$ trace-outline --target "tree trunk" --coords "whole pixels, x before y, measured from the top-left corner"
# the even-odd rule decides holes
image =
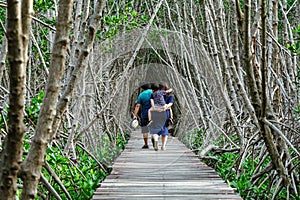
[[[283,180],[284,185],[287,187],[291,184],[288,175],[287,171],[284,166],[283,163],[273,139],[272,133],[268,125],[264,123],[264,119],[268,118],[267,117],[268,98],[267,95],[267,68],[266,57],[267,57],[266,44],[266,0],[262,0],[261,12],[262,24],[262,38],[261,36],[262,42],[262,60],[261,65],[262,87],[261,108],[261,133],[271,158],[272,162],[274,165],[277,171]]]
[[[274,77],[275,92],[274,97],[274,109],[275,113],[279,113],[277,117],[281,117],[279,116],[282,115],[282,110],[281,91],[280,87],[278,83],[280,75],[281,75],[279,65],[279,54],[278,56],[279,50],[278,46],[275,42],[273,45],[273,54],[272,56],[275,76]],[[275,40],[277,41],[278,39],[278,0],[272,0],[273,6],[273,19],[272,28]]]
[[[258,117],[260,114],[260,105],[259,92],[256,83],[255,74],[251,60],[252,60],[251,52],[250,47],[250,40],[251,36],[250,32],[251,18],[251,2],[250,0],[246,0],[245,3],[245,12],[244,31],[244,44],[245,50],[244,48],[245,54],[244,60],[245,62],[245,69],[247,73],[247,80],[249,88],[251,100],[253,106],[256,114]]]
[[[8,134],[6,138],[1,156],[0,183],[0,199],[15,199],[17,184],[17,176],[20,169],[20,163],[22,162],[23,146],[23,139],[25,132],[25,127],[23,122],[24,118],[23,109],[24,111],[26,74],[26,66],[29,31],[31,20],[33,2],[29,0],[27,1],[20,1],[16,0],[14,1],[7,1],[7,30],[8,52],[7,56],[8,58],[10,70],[10,83],[9,106],[8,116],[9,120],[8,129]],[[22,27],[26,25],[26,28]]]
[[[6,66],[5,62],[7,54],[7,41],[6,37],[3,37],[3,39],[0,52],[0,84],[1,86],[5,86],[4,82],[5,81],[1,79],[5,76],[4,75]]]
[[[73,4],[73,0],[67,0],[63,1],[60,1],[59,12],[58,12],[56,32],[51,61],[50,66],[49,76],[43,101],[37,124],[35,135],[31,143],[31,147],[28,155],[22,166],[21,176],[23,180],[24,187],[21,195],[23,200],[35,199],[37,192],[37,188],[41,174],[41,170],[44,163],[45,152],[50,138],[53,134],[52,125],[55,115],[55,110],[61,83],[61,79],[63,75],[66,55],[69,39],[69,28]]]
[[[105,5],[105,1],[101,0],[96,3],[94,13],[92,17],[91,17],[84,45],[81,51],[76,64],[73,71],[72,71],[65,89],[62,95],[57,104],[57,108],[56,109],[57,111],[55,119],[53,123],[53,129],[54,133],[56,132],[59,126],[61,117],[64,113],[73,95],[73,92],[75,88],[76,84],[81,77],[81,74],[83,70],[87,65],[87,61],[89,57],[95,37],[99,22],[102,16],[102,11]]]

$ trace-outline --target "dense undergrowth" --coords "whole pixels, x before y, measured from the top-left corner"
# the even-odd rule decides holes
[[[68,199],[66,194],[63,190],[63,186],[72,198],[70,199],[82,200],[86,200],[90,199],[101,181],[102,182],[110,172],[109,168],[106,168],[107,160],[113,161],[122,151],[125,147],[127,141],[123,141],[122,139],[118,139],[117,145],[113,147],[111,145],[108,141],[105,135],[104,140],[107,142],[102,150],[102,158],[97,157],[97,161],[92,157],[87,152],[82,146],[76,146],[76,152],[77,158],[76,160],[70,159],[64,155],[61,147],[52,146],[47,148],[46,162],[49,166],[48,168],[44,166],[42,172],[47,181],[53,188],[57,194],[62,199]],[[56,199],[49,191],[49,187],[44,184],[40,184],[38,188],[39,194],[37,199]],[[29,143],[26,141],[24,147],[27,152],[30,147]],[[53,177],[56,176],[61,182],[61,184]],[[99,162],[103,164],[101,167]],[[52,172],[48,170],[52,168]],[[21,193],[21,189],[17,192]],[[103,165],[105,169],[102,169]],[[126,138],[128,139],[128,134]]]
[[[102,169],[103,166],[100,166],[99,163],[106,163],[101,158],[97,161],[87,153],[85,149],[79,146],[76,146],[76,151],[77,159],[75,160],[70,159],[64,155],[61,148],[52,146],[47,148],[46,162],[49,167],[43,167],[42,173],[45,178],[49,184],[62,199],[68,199],[66,194],[63,190],[63,186],[72,198],[70,199],[86,200],[90,199],[101,181],[103,181],[110,172],[109,169]],[[121,153],[125,146],[126,142],[120,139],[116,147],[109,147],[107,143],[107,147],[103,148],[103,158],[113,160]],[[57,199],[49,191],[49,187],[43,183],[38,186],[39,193],[37,199]],[[30,146],[29,142],[25,142],[24,149],[25,147],[25,152],[29,150]],[[61,181],[61,185],[55,177],[55,175]],[[18,190],[18,197],[21,192],[21,189]],[[22,184],[21,179],[18,183]]]
[[[252,157],[247,157],[240,166],[238,169],[237,164],[240,158],[240,154],[239,151],[221,153],[217,151],[212,150],[207,154],[207,158],[202,160],[202,161],[216,170],[223,180],[227,182],[230,186],[236,189],[243,199],[251,200],[264,199],[272,199],[275,192],[278,188],[269,188],[271,178],[267,178],[267,173],[260,178],[258,182],[253,180],[253,176],[258,165],[262,168],[266,167],[270,161],[270,159],[268,156],[261,164],[259,159],[254,156]],[[203,143],[205,132],[201,130],[196,130],[194,134],[188,134],[184,140],[187,145],[189,140],[189,148],[198,154],[201,147]],[[282,188],[279,193],[275,195],[275,199],[282,200],[287,198],[287,193],[286,189]],[[291,195],[290,199],[296,200],[300,200],[300,195]],[[220,137],[216,145],[223,145],[224,141],[224,138]]]
[[[46,152],[45,163],[42,169],[42,176],[41,181],[38,187],[38,194],[36,199],[58,199],[56,198],[66,199],[87,200],[92,198],[93,194],[101,181],[103,181],[110,172],[109,165],[124,149],[129,138],[129,134],[123,133],[117,133],[115,140],[115,144],[112,144],[108,136],[104,133],[101,139],[101,151],[98,152],[98,155],[93,155],[86,149],[82,143],[78,142],[75,148],[76,159],[73,159],[63,153],[64,147],[67,141],[66,138],[53,142],[53,145],[48,145]],[[30,106],[27,106],[25,110],[26,114],[25,124],[29,127],[37,123],[37,121],[43,97],[43,91],[36,97],[31,99]],[[24,139],[24,151],[23,158],[25,159],[28,151],[30,150],[30,139],[35,133],[28,131]],[[0,120],[0,127],[2,131],[6,131],[7,115],[7,108],[1,111]],[[20,195],[22,191],[22,181],[19,177],[18,182],[18,188],[16,198],[20,200]],[[0,153],[2,149],[3,137],[0,143]]]

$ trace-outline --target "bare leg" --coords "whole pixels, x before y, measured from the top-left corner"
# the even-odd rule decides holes
[[[152,145],[154,148],[154,138],[152,134],[151,133],[151,139]]]
[[[162,136],[162,145],[161,149],[164,150],[166,149],[166,146],[165,148],[168,136]]]
[[[147,146],[148,146],[148,133],[143,133],[144,145]]]
[[[157,151],[158,151],[158,135],[157,134],[153,134],[154,144],[154,150]]]
[[[152,118],[151,111],[153,110],[152,106],[148,111],[148,120],[151,121],[151,116]]]
[[[151,112],[153,111],[153,107],[151,107],[148,111],[148,121],[149,119],[147,126],[147,127],[151,127],[149,126],[151,125],[153,121],[151,120],[152,116]]]

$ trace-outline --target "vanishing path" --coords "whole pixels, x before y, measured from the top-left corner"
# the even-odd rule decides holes
[[[181,199],[205,199],[209,200],[216,199],[230,199],[241,200],[242,198],[236,193],[234,189],[227,185],[214,170],[198,160],[196,155],[192,152],[176,138],[169,137],[167,144],[167,148],[165,151],[159,150],[155,152],[151,145],[150,149],[140,149],[143,144],[142,135],[139,131],[134,131],[125,149],[114,163],[112,172],[101,184],[101,185],[94,194],[93,200],[108,199],[148,200],[151,199],[157,200],[168,199],[176,200]]]

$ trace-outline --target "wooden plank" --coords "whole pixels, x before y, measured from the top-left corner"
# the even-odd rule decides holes
[[[236,195],[210,195],[206,194],[190,195],[183,194],[181,195],[171,195],[167,194],[161,195],[149,195],[138,194],[134,195],[112,195],[114,196],[107,195],[103,196],[99,195],[94,195],[93,199],[96,200],[106,199],[107,200],[118,200],[122,199],[139,200],[147,199],[156,200],[169,200],[167,199],[174,200],[184,200],[188,199],[203,200],[241,200],[241,198]]]
[[[243,199],[236,193],[236,190],[228,186],[212,168],[199,161],[196,155],[187,148],[176,138],[168,138],[167,150],[163,151],[154,151],[152,147],[149,149],[141,149],[143,142],[142,135],[136,130],[132,135],[125,149],[119,157],[115,160],[111,174],[102,182],[100,186],[94,194],[93,200],[108,199],[128,199],[132,200],[139,199],[170,199],[174,200],[181,199],[234,199],[239,200]]]

